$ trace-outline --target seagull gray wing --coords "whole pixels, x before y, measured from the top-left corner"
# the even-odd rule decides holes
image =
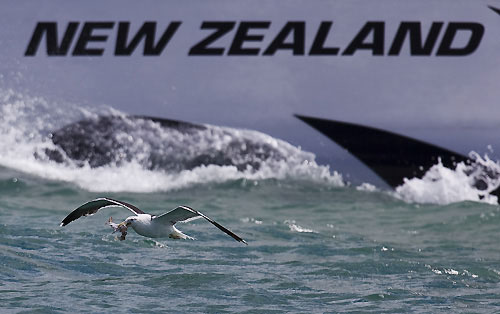
[[[100,209],[108,207],[116,206],[125,208],[137,215],[145,213],[135,206],[128,203],[108,198],[99,198],[88,202],[82,205],[74,210],[61,222],[60,226],[64,226],[77,219],[83,216],[88,216],[97,213]]]
[[[237,241],[247,244],[247,242],[240,237],[234,233],[210,218],[202,213],[198,211],[187,206],[180,206],[164,214],[152,218],[162,223],[169,223],[173,225],[178,222],[186,222],[197,218],[202,217],[230,236]]]

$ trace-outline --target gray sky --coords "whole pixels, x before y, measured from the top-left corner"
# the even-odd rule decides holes
[[[83,106],[105,104],[129,113],[157,116],[195,122],[255,129],[285,140],[316,153],[319,159],[352,168],[359,166],[332,143],[293,117],[294,113],[365,124],[398,132],[465,153],[473,149],[483,153],[489,143],[500,151],[500,84],[500,16],[488,9],[487,5],[500,6],[500,1],[401,1],[318,1],[274,0],[270,1],[52,1],[4,1],[0,3],[0,71],[2,88],[9,88],[58,102],[72,102]],[[410,57],[407,42],[399,57],[373,56],[368,51],[357,51],[353,57],[331,56],[291,56],[290,51],[282,51],[273,56],[236,57],[232,56],[198,57],[188,55],[189,48],[210,32],[199,29],[202,21],[272,21],[269,29],[251,31],[265,36],[261,43],[248,43],[249,47],[266,48],[287,21],[306,21],[306,52],[310,46],[321,21],[334,21],[327,45],[345,47],[367,21],[385,21],[385,46],[386,52],[401,21],[420,21],[425,35],[433,21],[469,21],[484,24],[485,32],[479,47],[473,54],[465,57]],[[160,30],[175,20],[183,22],[161,56],[155,57],[142,57],[142,43],[131,57],[117,57],[113,55],[117,27],[98,33],[110,35],[107,43],[93,43],[92,46],[105,48],[104,57],[46,57],[44,41],[36,57],[23,57],[24,53],[37,21],[58,21],[61,33],[68,21],[129,21],[133,32],[145,21],[157,21]],[[235,34],[234,30],[213,45],[228,47]]]

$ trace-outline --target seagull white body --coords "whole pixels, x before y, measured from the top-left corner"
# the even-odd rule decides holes
[[[115,231],[120,231],[122,235],[121,239],[124,240],[127,233],[127,227],[131,226],[133,230],[140,235],[152,238],[162,238],[169,237],[175,239],[195,239],[178,230],[174,225],[178,222],[185,222],[200,218],[204,218],[237,241],[247,244],[243,239],[202,213],[187,206],[179,206],[168,212],[158,216],[145,213],[135,206],[122,201],[115,200],[107,198],[99,198],[86,203],[74,210],[60,223],[62,227],[83,216],[93,215],[101,209],[114,206],[125,208],[133,212],[135,215],[129,217],[120,224],[113,223],[111,217],[108,223]]]
[[[168,237],[173,231],[173,225],[165,225],[152,220],[152,216],[148,214],[138,214],[140,215],[128,217],[124,222],[130,222],[130,226],[134,229],[135,232],[143,236],[148,237],[155,238]]]
[[[147,214],[140,214],[136,216],[130,216],[123,222],[131,227],[132,227],[135,232],[143,236],[153,238],[163,238],[167,237],[175,239],[194,239],[191,237],[186,235],[180,231],[172,224],[166,224],[156,219],[153,219],[154,216]]]

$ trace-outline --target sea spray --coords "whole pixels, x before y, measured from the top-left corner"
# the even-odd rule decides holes
[[[417,178],[405,179],[404,184],[396,188],[395,196],[409,202],[439,204],[447,204],[464,201],[476,201],[491,204],[498,204],[498,197],[489,193],[496,190],[500,185],[500,165],[496,162],[492,161],[486,154],[483,158],[475,152],[470,152],[471,163],[458,163],[455,169],[451,169],[443,166],[440,159],[437,164],[430,168],[422,178]]]
[[[0,165],[44,178],[72,183],[86,190],[96,192],[148,192],[178,190],[198,184],[220,183],[242,179],[247,180],[286,179],[307,181],[339,187],[345,185],[341,175],[327,166],[316,164],[314,155],[283,141],[257,131],[205,125],[186,133],[174,128],[166,128],[153,121],[145,119],[132,119],[122,112],[108,106],[82,106],[66,103],[52,103],[43,98],[27,96],[11,90],[0,90]],[[466,201],[475,201],[497,205],[497,197],[489,194],[500,186],[500,167],[497,162],[472,151],[470,164],[459,163],[455,169],[446,168],[439,162],[426,173],[423,178],[409,178],[390,195],[408,202],[442,204]],[[92,163],[90,159],[74,160],[59,146],[54,144],[54,132],[79,121],[97,121],[102,117],[115,117],[122,123],[115,129],[111,128],[108,141],[100,143],[111,157],[110,161],[101,165]],[[50,151],[58,153],[63,157],[58,163],[47,156]],[[365,183],[357,188],[366,191],[378,191]],[[99,133],[87,135],[98,141]]]
[[[141,192],[167,191],[188,187],[194,184],[219,183],[230,180],[245,179],[251,180],[280,179],[305,180],[336,186],[345,185],[340,174],[316,163],[314,154],[306,152],[283,141],[257,131],[205,125],[189,134],[170,128],[162,128],[160,124],[142,119],[130,119],[123,113],[109,107],[89,108],[68,104],[50,104],[42,98],[25,96],[10,90],[2,92],[0,108],[0,165],[49,179],[70,182],[86,190],[98,192],[117,192],[122,191]],[[119,117],[123,127],[111,128],[111,134],[89,133],[87,137],[104,138],[108,140],[97,142],[110,158],[108,163],[93,165],[88,159],[74,160],[52,140],[55,131],[69,124],[86,119],[94,121],[103,116]],[[56,151],[61,157],[60,162],[53,161],[47,153]],[[212,162],[214,156],[224,162]]]

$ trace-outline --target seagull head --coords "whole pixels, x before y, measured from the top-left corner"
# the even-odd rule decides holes
[[[133,221],[134,223],[137,219],[137,216],[131,216],[127,218],[126,217],[125,221],[124,221],[121,223],[119,225],[128,227],[133,224]]]

